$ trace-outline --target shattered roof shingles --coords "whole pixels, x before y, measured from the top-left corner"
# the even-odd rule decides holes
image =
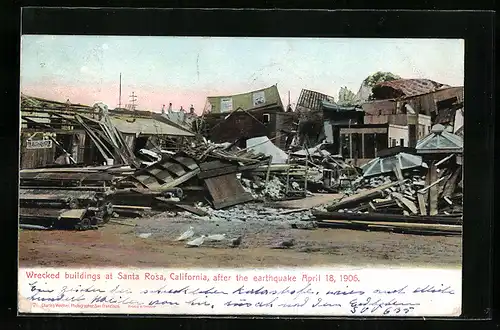
[[[377,91],[385,87],[391,88],[395,90],[402,96],[408,96],[424,94],[435,91],[441,88],[445,88],[452,87],[447,85],[443,84],[427,79],[400,79],[396,80],[388,81],[377,84],[373,88],[373,93],[377,95]]]
[[[312,111],[317,110],[321,110],[322,105],[322,101],[326,101],[334,104],[334,97],[314,91],[302,89],[297,104],[297,108],[301,107]]]

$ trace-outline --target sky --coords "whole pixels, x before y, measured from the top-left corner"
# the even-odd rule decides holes
[[[23,35],[21,42],[21,93],[58,101],[92,105],[101,101],[113,109],[119,105],[119,82],[121,73],[121,105],[130,103],[130,94],[137,95],[137,109],[161,112],[162,105],[172,103],[174,109],[195,107],[196,112],[201,113],[205,105],[207,96],[224,96],[248,92],[277,84],[284,105],[288,104],[288,92],[293,106],[296,102],[302,89],[314,90],[338,98],[339,89],[344,86],[356,93],[365,77],[378,71],[388,71],[405,78],[424,78],[454,86],[464,86],[464,41],[457,39],[362,39],[340,38],[241,38],[129,36]]]

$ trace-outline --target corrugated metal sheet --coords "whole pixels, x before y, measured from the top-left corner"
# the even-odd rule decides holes
[[[375,85],[372,89],[373,96],[377,99],[386,99],[391,98],[406,97],[414,95],[426,94],[437,90],[441,88],[449,88],[450,86],[446,85],[427,79],[399,79],[397,80],[387,81]]]
[[[322,109],[322,101],[326,101],[330,103],[334,103],[334,97],[314,91],[302,89],[296,107],[296,111],[318,111]]]
[[[160,135],[183,136],[194,136],[193,133],[167,124],[159,121],[152,118],[138,118],[128,117],[114,116],[110,118],[112,123],[120,132],[127,134],[133,134],[137,133],[143,135]]]

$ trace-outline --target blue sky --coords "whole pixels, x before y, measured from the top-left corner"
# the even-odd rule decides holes
[[[457,86],[463,85],[464,73],[464,44],[462,40],[442,39],[367,39],[239,38],[110,36],[46,36],[24,35],[22,39],[21,62],[21,90],[32,95],[65,101],[68,97],[74,103],[92,104],[101,101],[112,107],[118,106],[119,73],[122,72],[122,103],[128,103],[128,97],[133,91],[138,97],[139,108],[159,111],[162,105],[172,102],[175,108],[188,108],[192,103],[198,111],[204,107],[206,96],[237,94],[277,84],[284,103],[288,103],[288,90],[294,104],[302,88],[314,90],[337,97],[340,87],[346,86],[356,93],[363,79],[377,71],[389,71],[406,78],[428,78],[439,82]]]

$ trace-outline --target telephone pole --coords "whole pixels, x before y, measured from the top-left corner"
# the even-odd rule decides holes
[[[132,94],[128,97],[130,97],[131,107],[132,105],[132,110],[136,111],[136,103],[135,103],[137,100],[137,94],[136,96],[134,92],[132,92]]]

